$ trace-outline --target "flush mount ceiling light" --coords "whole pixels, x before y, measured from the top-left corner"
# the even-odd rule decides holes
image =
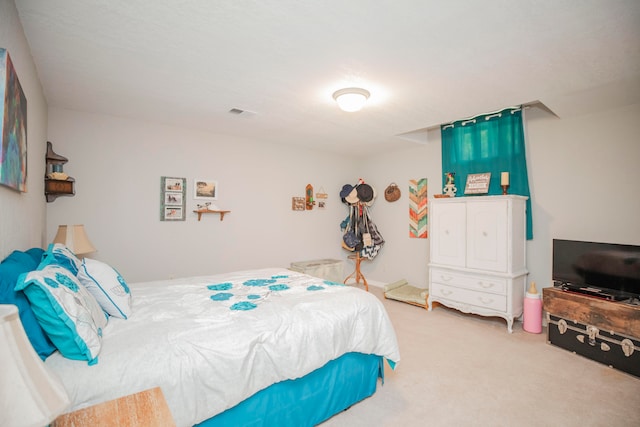
[[[352,112],[359,111],[364,105],[370,95],[369,91],[365,90],[366,89],[351,87],[353,88],[345,88],[334,92],[333,97],[339,106],[343,111]]]

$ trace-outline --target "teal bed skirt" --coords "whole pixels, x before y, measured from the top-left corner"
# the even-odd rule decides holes
[[[214,417],[199,423],[198,427],[244,426],[248,427],[271,426],[315,426],[376,392],[377,379],[384,376],[383,357],[358,353],[347,353],[339,358],[329,362],[324,366],[301,378],[277,383],[255,394],[237,405]]]

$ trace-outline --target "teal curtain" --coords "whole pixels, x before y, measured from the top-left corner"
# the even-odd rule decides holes
[[[488,195],[502,195],[501,172],[509,172],[510,184],[508,193],[530,197],[526,203],[527,239],[533,239],[531,204],[526,162],[522,108],[509,108],[498,112],[452,123],[441,126],[442,146],[442,173],[453,172],[458,197],[464,196],[464,189],[468,174],[491,172]]]

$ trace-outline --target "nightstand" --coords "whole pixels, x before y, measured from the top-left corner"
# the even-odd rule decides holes
[[[62,415],[51,424],[52,427],[81,427],[85,426],[98,427],[116,426],[139,427],[175,427],[175,423],[160,387],[154,388],[82,409]]]

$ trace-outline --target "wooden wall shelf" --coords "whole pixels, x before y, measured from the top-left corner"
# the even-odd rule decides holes
[[[207,214],[216,213],[220,214],[220,221],[222,221],[226,213],[230,213],[230,211],[226,210],[217,210],[202,209],[198,210],[194,210],[193,212],[198,214],[198,221],[202,220],[201,219],[202,214]]]
[[[75,180],[62,172],[63,165],[68,162],[67,158],[58,154],[53,151],[51,142],[47,140],[47,149],[45,157],[46,164],[45,185],[45,196],[47,202],[51,202],[60,196],[75,196]]]
[[[45,178],[45,191],[46,201],[50,202],[54,201],[57,197],[62,196],[75,196],[74,182],[75,182],[74,178],[69,177],[65,180],[57,180],[53,179]]]

